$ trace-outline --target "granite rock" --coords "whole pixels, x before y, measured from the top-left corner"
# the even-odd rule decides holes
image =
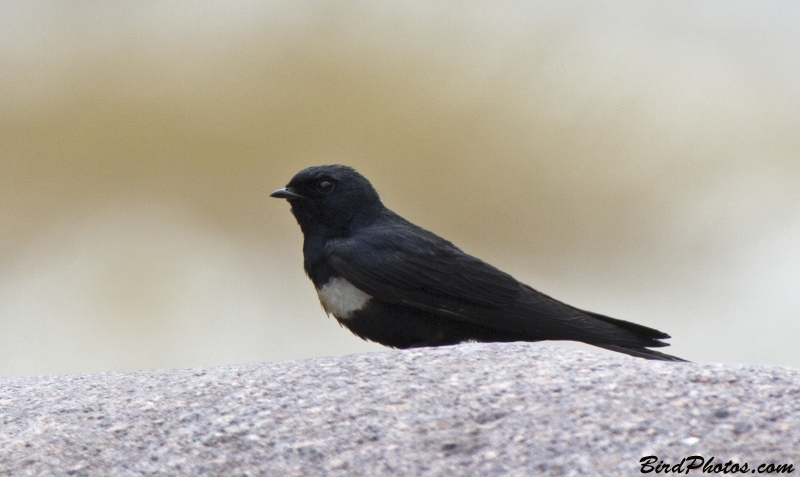
[[[297,361],[200,369],[148,371],[0,379],[0,476],[110,476],[129,477],[149,475],[299,476],[314,475],[351,476],[640,475],[642,457],[653,456],[671,466],[690,456],[756,469],[761,464],[800,464],[800,369],[732,364],[653,362],[620,355],[596,354],[547,344],[482,344],[383,352]]]

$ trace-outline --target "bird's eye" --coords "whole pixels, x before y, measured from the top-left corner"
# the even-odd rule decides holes
[[[335,186],[333,182],[328,180],[321,180],[321,181],[317,183],[317,189],[320,193],[324,194],[328,194],[332,192],[334,190]]]

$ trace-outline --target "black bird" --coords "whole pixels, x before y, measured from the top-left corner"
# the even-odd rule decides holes
[[[450,242],[404,219],[384,206],[370,182],[353,168],[341,165],[309,167],[296,174],[284,189],[275,190],[270,197],[287,199],[304,235],[304,268],[315,287],[324,310],[359,337],[396,348],[450,345],[466,341],[489,342],[572,340],[647,359],[678,361],[682,359],[649,349],[668,346],[662,339],[671,338],[668,334],[637,324],[578,309],[554,299],[518,281],[508,274],[462,251]]]

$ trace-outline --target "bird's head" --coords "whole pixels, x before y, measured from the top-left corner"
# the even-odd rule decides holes
[[[291,209],[304,233],[324,229],[331,233],[337,233],[348,228],[354,219],[367,220],[383,207],[378,194],[368,180],[354,169],[343,165],[325,165],[310,167],[301,171],[294,176],[285,188],[276,190],[270,197],[286,199],[291,204]]]

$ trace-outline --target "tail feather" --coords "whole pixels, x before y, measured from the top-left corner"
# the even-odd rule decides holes
[[[649,327],[626,321],[605,316],[597,313],[584,311],[583,312],[592,317],[616,326],[629,332],[641,339],[643,344],[639,347],[626,346],[611,344],[590,343],[596,346],[606,349],[645,359],[678,362],[688,362],[687,360],[664,353],[649,349],[669,346],[669,343],[665,343],[659,340],[671,338],[668,334]]]
[[[643,346],[648,347],[663,347],[670,345],[659,340],[672,338],[669,334],[660,331],[649,327],[626,321],[609,317],[598,313],[591,312],[584,310],[578,310],[594,318],[615,326],[629,332],[639,338],[643,340]]]
[[[613,318],[598,313],[582,310],[578,310],[581,312],[596,319],[615,326],[628,332],[642,340],[641,346],[636,346],[598,343],[594,342],[587,342],[589,344],[613,351],[622,353],[645,359],[678,362],[688,362],[687,360],[664,353],[649,349],[647,348],[657,348],[670,346],[669,344],[659,340],[672,338],[669,334],[660,331],[653,328],[622,320]]]
[[[532,309],[545,310],[554,318],[547,323],[554,324],[549,336],[538,339],[563,339],[580,341],[591,345],[645,359],[682,362],[686,360],[647,348],[662,348],[670,345],[660,340],[669,339],[670,335],[656,329],[577,308],[555,299],[534,289],[527,285],[520,285],[531,293],[527,296],[529,300],[521,310],[524,315]],[[571,320],[566,318],[574,317],[575,312],[589,320]],[[553,312],[552,308],[547,308],[546,304],[555,308],[562,307],[561,313]]]
[[[680,362],[689,362],[689,361],[668,354],[645,348],[632,348],[609,344],[589,343],[595,346],[612,351],[618,352],[645,359],[654,360]]]

